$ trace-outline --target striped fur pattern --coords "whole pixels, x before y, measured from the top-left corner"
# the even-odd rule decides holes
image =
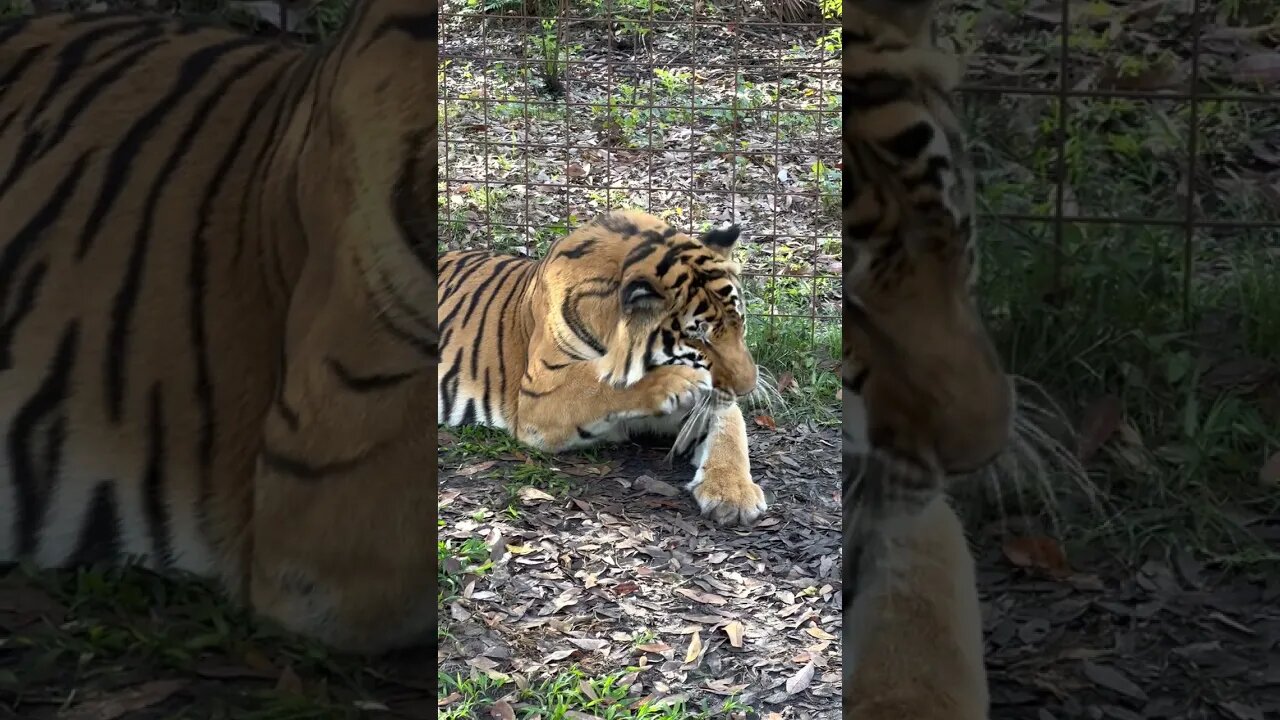
[[[436,618],[431,602],[436,442],[430,414],[438,349],[435,315],[435,9],[420,0],[362,0],[341,35],[322,47],[306,48],[158,15],[54,15],[0,23],[0,344],[0,428],[5,440],[0,486],[0,560],[28,559],[47,567],[133,559],[159,571],[186,571],[217,578],[233,596],[286,627],[348,650],[372,651],[427,640]]]
[[[694,408],[715,388],[735,398],[756,391],[757,369],[745,342],[745,306],[738,265],[730,256],[740,233],[736,225],[693,237],[648,214],[630,209],[606,213],[553,244],[544,258],[536,259],[478,251],[455,251],[440,255],[439,292],[442,361],[438,373],[438,422],[443,425],[486,425],[507,430],[529,446],[555,452],[652,433],[676,436]],[[742,412],[734,402],[688,440],[697,472],[689,486],[702,511],[720,522],[750,524],[766,509],[762,490],[751,479]]]
[[[980,469],[1003,451],[1012,433],[1014,395],[973,302],[972,289],[978,273],[973,218],[973,177],[949,94],[959,78],[959,62],[931,46],[927,31],[934,0],[847,0],[844,4],[844,346],[843,350],[844,418],[845,614],[845,717],[860,720],[983,720],[988,702],[973,562],[963,529],[943,494],[945,477]]]

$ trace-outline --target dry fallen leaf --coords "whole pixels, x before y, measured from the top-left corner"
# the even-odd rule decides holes
[[[793,695],[802,691],[808,687],[813,678],[815,670],[815,665],[810,661],[798,671],[796,675],[788,679],[785,686],[788,693]]]
[[[1231,74],[1233,80],[1242,83],[1256,83],[1265,85],[1269,84],[1280,83],[1280,52],[1265,52],[1251,55],[1243,58],[1232,67]]]
[[[732,648],[743,648],[744,630],[744,626],[741,622],[734,620],[725,625],[723,629],[728,637]]]
[[[505,700],[498,700],[489,707],[489,716],[495,720],[516,720],[516,714],[510,703]]]
[[[636,489],[669,497],[675,497],[680,495],[682,491],[680,489],[669,483],[659,480],[647,475],[640,475],[635,481],[633,487]]]
[[[1110,666],[1100,665],[1086,660],[1082,664],[1084,674],[1091,682],[1139,701],[1146,702],[1149,698],[1144,691],[1120,671]]]
[[[695,662],[701,654],[703,650],[703,645],[698,631],[695,631],[691,637],[690,644],[685,656],[684,664],[691,664]]]
[[[521,486],[517,492],[518,496],[522,503],[527,504],[543,501],[554,501],[555,497],[533,486]]]
[[[456,470],[456,474],[461,475],[466,477],[470,477],[494,467],[497,463],[496,459],[482,462],[469,465]]]
[[[805,628],[805,632],[816,639],[823,640],[832,641],[836,639],[835,636],[814,625],[810,625],[809,627]]]
[[[1263,465],[1259,473],[1259,481],[1264,485],[1271,487],[1280,486],[1280,451],[1270,457]]]
[[[704,592],[688,588],[677,588],[675,592],[698,602],[714,605],[725,605],[728,601],[720,596],[712,593]]]
[[[161,703],[188,685],[187,680],[159,680],[145,683],[87,701],[73,707],[59,716],[63,720],[114,720]]]
[[[295,695],[300,696],[304,694],[303,682],[290,665],[286,665],[281,672],[277,681],[276,688],[276,692],[286,695]]]
[[[591,638],[565,638],[568,642],[585,650],[603,650],[608,646],[609,642],[605,639]]]
[[[637,592],[639,589],[639,585],[634,581],[628,580],[617,584],[612,587],[612,590],[616,595],[623,596]]]
[[[793,388],[797,387],[797,384],[792,373],[790,372],[783,372],[779,377],[777,383],[777,390],[779,394],[784,393]]]
[[[1042,570],[1056,576],[1070,575],[1070,569],[1064,552],[1060,544],[1054,539],[1043,536],[1019,536],[1007,539],[1003,546],[1004,553],[1011,563],[1018,567]]]
[[[1123,419],[1123,406],[1119,398],[1113,395],[1105,395],[1091,402],[1083,414],[1076,456],[1082,461],[1086,461],[1094,455],[1119,428]]]
[[[523,545],[516,545],[508,544],[504,546],[508,552],[514,555],[527,555],[537,551],[537,548],[535,548]]]
[[[658,641],[650,643],[642,644],[635,647],[642,652],[652,653],[660,655],[670,652],[672,648],[664,642]]]

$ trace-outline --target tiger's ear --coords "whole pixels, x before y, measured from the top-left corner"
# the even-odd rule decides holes
[[[728,258],[740,235],[740,228],[737,224],[710,230],[702,235],[701,241],[714,252],[724,258]]]
[[[621,309],[625,315],[647,314],[663,310],[666,306],[666,298],[658,289],[654,280],[646,277],[634,277],[624,282],[620,291],[620,297]]]

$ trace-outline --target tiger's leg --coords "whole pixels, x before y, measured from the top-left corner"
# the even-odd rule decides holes
[[[691,406],[711,389],[711,377],[708,371],[685,366],[664,366],[653,369],[632,385],[620,388],[601,382],[596,368],[590,362],[578,362],[544,374],[520,389],[516,414],[515,433],[519,440],[540,449],[555,452],[588,445],[599,441],[621,439],[620,429],[627,420],[666,416]]]
[[[687,485],[704,515],[708,515],[722,525],[742,524],[751,525],[767,508],[763,490],[752,480],[745,422],[740,407],[734,402],[712,416],[706,438],[695,450],[693,459],[696,470],[693,480]]]
[[[860,583],[845,621],[846,662],[844,688],[845,718],[856,720],[986,720],[989,705],[987,681],[983,660],[982,622],[973,561],[963,527],[944,496],[939,495],[917,516],[888,521],[882,532],[880,552],[859,568]]]

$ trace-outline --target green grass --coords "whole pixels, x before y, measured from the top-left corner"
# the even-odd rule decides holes
[[[442,704],[438,717],[442,720],[469,720],[489,717],[487,712],[495,701],[503,699],[520,708],[516,716],[522,720],[539,717],[549,720],[564,720],[570,711],[584,712],[606,720],[707,720],[730,717],[729,713],[749,712],[751,708],[732,699],[717,702],[709,707],[694,707],[684,701],[666,702],[646,698],[632,689],[642,669],[636,667],[602,675],[592,675],[574,666],[554,677],[525,688],[513,687],[506,676],[495,672],[466,676],[441,672],[439,682]]]
[[[1152,541],[1184,545],[1222,561],[1280,561],[1280,554],[1262,549],[1238,522],[1240,509],[1266,516],[1280,511],[1280,494],[1258,482],[1257,473],[1267,455],[1280,447],[1280,429],[1254,394],[1253,385],[1206,385],[1206,374],[1233,361],[1280,359],[1280,303],[1272,289],[1280,286],[1278,264],[1261,249],[1230,252],[1225,258],[1197,255],[1191,283],[1183,286],[1182,241],[1178,234],[1145,227],[1072,226],[1067,233],[1061,279],[1064,295],[1054,303],[1044,302],[1044,289],[1051,287],[1056,268],[1048,252],[1028,250],[1027,241],[1042,247],[1049,242],[1048,232],[987,228],[986,297],[996,338],[1010,370],[1040,382],[1069,407],[1081,409],[1105,395],[1118,396],[1124,409],[1125,431],[1117,433],[1090,466],[1093,478],[1109,499],[1106,508],[1072,523],[1083,536],[1117,540],[1134,552]],[[1216,316],[1226,321],[1239,348],[1229,349],[1197,336],[1193,329]],[[1212,261],[1223,264],[1216,272],[1204,268]]]
[[[385,666],[365,658],[334,654],[322,646],[284,632],[227,601],[209,582],[183,576],[162,577],[134,567],[88,568],[56,572],[36,572],[24,567],[0,573],[0,594],[7,599],[0,611],[0,627],[7,628],[0,649],[0,705],[16,713],[15,717],[49,717],[59,704],[86,702],[157,679],[175,679],[186,683],[182,690],[155,708],[165,708],[159,716],[179,718],[223,717],[232,720],[283,720],[291,718],[357,718],[362,705],[379,702]],[[286,668],[294,684],[278,680]],[[14,617],[30,620],[13,625]]]
[[[1247,564],[1280,560],[1242,525],[1242,516],[1274,516],[1280,509],[1280,491],[1259,482],[1257,473],[1268,456],[1280,450],[1277,380],[1251,381],[1237,368],[1275,363],[1280,354],[1280,229],[1198,230],[1191,244],[1179,225],[1067,224],[1058,238],[1050,222],[986,221],[978,227],[984,247],[982,298],[1008,369],[1042,384],[1070,413],[1074,425],[1104,397],[1118,398],[1124,419],[1086,466],[1106,502],[1086,512],[1064,510],[1065,531],[1080,540],[1112,542],[1132,557],[1149,544],[1187,547],[1210,559]],[[1159,99],[1071,99],[1066,108],[1064,211],[1070,215],[1144,217],[1180,222],[1188,210],[1185,179],[1193,115],[1189,103]],[[1052,217],[1056,209],[1057,134],[1061,108],[1053,97],[970,95],[964,101],[984,214],[1013,213]],[[1262,104],[1211,101],[1197,104],[1195,209],[1201,218],[1223,221],[1280,221],[1265,180],[1276,164],[1250,144],[1280,132],[1280,116]],[[1163,68],[1190,63],[1186,7],[1164,6],[1140,40],[1103,21],[1071,25],[1071,86],[1088,90],[1112,70],[1124,78],[1159,76]],[[968,54],[1025,61],[1016,81],[1033,88],[1057,85],[1059,26],[1027,17],[1025,0],[1008,0],[991,7],[984,26],[968,8],[944,15],[940,34]],[[1264,89],[1232,81],[1221,51],[1205,44],[1201,83],[1227,93],[1256,94]],[[1247,0],[1225,4],[1214,18],[1219,27],[1264,25],[1275,17],[1268,5]],[[968,70],[973,84],[1011,84],[1013,76],[976,64]],[[1132,11],[1138,4],[1122,0],[1109,6],[1081,6],[1072,12]]]

